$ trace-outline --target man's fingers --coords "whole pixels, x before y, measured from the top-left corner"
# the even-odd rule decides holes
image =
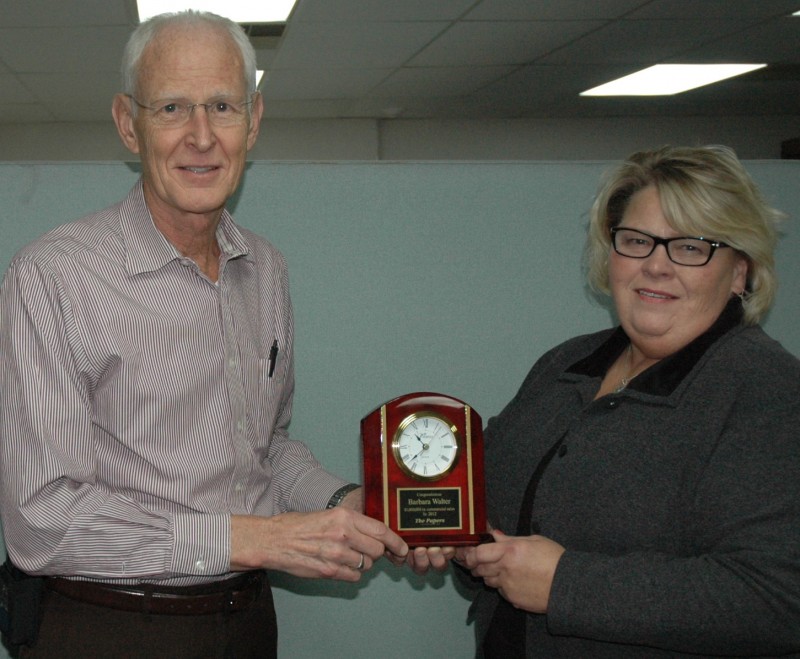
[[[357,531],[378,541],[382,546],[378,553],[370,552],[370,556],[376,559],[383,554],[384,549],[399,557],[405,556],[408,552],[408,547],[405,541],[380,521],[354,512],[354,527]]]

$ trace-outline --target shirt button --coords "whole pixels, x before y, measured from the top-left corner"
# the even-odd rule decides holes
[[[201,559],[196,561],[195,566],[196,569],[201,572],[205,572],[206,568],[206,564],[204,560]]]
[[[235,491],[237,492],[241,492],[243,489],[244,491],[244,484],[241,482],[237,482],[235,486]]]
[[[607,407],[610,409],[614,409],[619,406],[619,401],[615,400],[612,400],[608,402]]]

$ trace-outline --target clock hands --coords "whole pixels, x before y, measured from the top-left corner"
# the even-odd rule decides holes
[[[420,436],[415,434],[414,436],[422,445],[421,449],[416,455],[412,456],[411,461],[415,461],[424,453],[430,449],[430,445],[422,440]]]
[[[421,449],[417,454],[412,457],[413,462],[414,461],[418,458],[426,451],[429,449],[429,445],[423,443],[423,445]]]
[[[441,421],[433,418],[422,418],[410,422],[402,433],[404,440],[396,440],[395,451],[401,451],[396,457],[401,461],[410,472],[416,476],[432,478],[442,476],[448,472],[454,463],[456,444],[454,434],[455,428],[452,429]],[[416,440],[418,444],[416,453],[412,453],[411,444]],[[422,425],[417,428],[417,423]]]

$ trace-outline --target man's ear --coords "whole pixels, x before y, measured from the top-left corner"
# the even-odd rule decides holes
[[[112,113],[118,133],[123,143],[132,153],[137,154],[140,152],[139,141],[134,126],[134,119],[132,111],[132,106],[133,100],[130,96],[123,94],[116,94],[112,103]]]
[[[263,112],[263,98],[259,92],[255,92],[250,114],[250,123],[247,140],[247,150],[249,151],[254,145],[260,129],[260,124]]]

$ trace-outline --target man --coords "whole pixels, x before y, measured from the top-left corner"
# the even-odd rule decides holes
[[[115,96],[112,113],[122,142],[142,160],[142,178],[122,203],[52,231],[20,252],[11,263],[0,293],[1,370],[0,463],[3,526],[10,560],[25,573],[47,577],[38,641],[22,649],[23,656],[233,656],[275,656],[275,617],[264,568],[301,576],[356,581],[384,552],[399,563],[409,548],[383,524],[361,514],[361,490],[323,470],[305,446],[288,438],[293,388],[293,321],[284,259],[268,242],[235,225],[224,206],[241,181],[246,154],[257,138],[263,103],[255,88],[255,54],[239,26],[210,14],[188,12],[152,18],[133,33],[123,59],[124,94]]]

